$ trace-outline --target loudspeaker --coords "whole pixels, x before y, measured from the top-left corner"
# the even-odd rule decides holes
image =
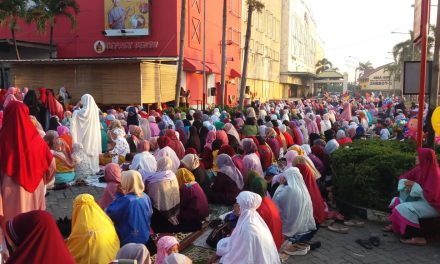
[[[216,96],[216,87],[211,87],[209,92],[209,96]]]
[[[246,86],[245,89],[245,93],[248,94],[250,93],[250,86]]]

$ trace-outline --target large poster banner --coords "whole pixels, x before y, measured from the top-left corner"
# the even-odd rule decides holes
[[[105,32],[107,36],[138,36],[149,35],[150,31],[150,6],[149,4],[150,0],[104,0],[105,20]]]

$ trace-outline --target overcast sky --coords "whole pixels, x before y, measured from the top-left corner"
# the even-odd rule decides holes
[[[358,60],[362,62],[370,61],[375,68],[387,63],[392,62],[392,54],[389,53],[395,44],[409,38],[409,34],[391,34],[392,31],[403,32],[409,32],[413,26],[414,9],[410,6],[414,4],[414,0],[304,0],[312,11],[315,20],[317,24],[319,34],[324,43],[325,55],[341,72],[348,72],[350,81],[352,81]],[[431,23],[435,23],[436,17],[437,7],[433,6],[431,12]],[[431,1],[433,5],[438,1]]]

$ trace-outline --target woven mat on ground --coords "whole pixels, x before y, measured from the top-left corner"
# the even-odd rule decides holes
[[[182,251],[182,253],[193,261],[193,264],[203,264],[208,263],[208,262],[211,258],[215,252],[214,250],[201,247],[198,247],[193,245]]]

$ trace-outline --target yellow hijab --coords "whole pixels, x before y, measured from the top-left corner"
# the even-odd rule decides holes
[[[67,241],[67,246],[70,252],[78,264],[107,264],[116,258],[116,255],[119,249],[120,242],[113,224],[111,220],[107,215],[97,204],[94,199],[94,197],[89,194],[81,194],[76,197],[73,203],[72,224],[72,231]]]
[[[297,152],[299,156],[303,156],[305,153],[303,149],[298,145],[294,145],[292,146],[287,150],[290,151],[288,150],[293,150],[297,151]]]
[[[142,196],[143,193],[145,188],[144,183],[143,183],[141,174],[137,171],[133,170],[129,170],[129,171],[122,172],[122,176],[121,185],[122,189],[124,190],[126,194],[130,193],[134,193],[138,196]]]
[[[192,172],[185,168],[181,168],[177,170],[176,175],[179,185],[180,186],[181,186],[186,183],[190,183],[195,181],[195,178]]]

